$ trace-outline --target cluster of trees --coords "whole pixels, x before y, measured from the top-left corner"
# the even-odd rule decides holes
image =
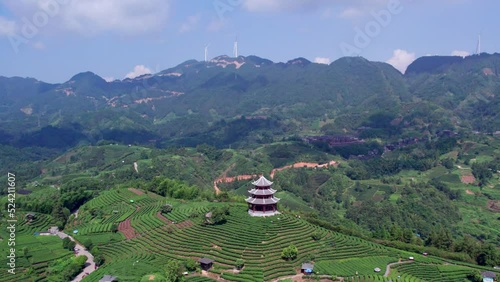
[[[500,170],[500,156],[496,156],[494,160],[487,162],[476,162],[472,164],[471,169],[472,167],[472,172],[475,178],[479,181],[479,185],[482,187],[486,185],[496,171]]]
[[[93,246],[90,250],[90,252],[94,257],[94,263],[98,266],[100,266],[105,263],[105,259],[101,251],[97,246]],[[88,249],[90,248],[85,247]],[[91,246],[93,245],[92,243]]]
[[[71,251],[74,251],[74,249],[76,245],[77,244],[68,237],[65,237],[62,241],[62,245],[64,249],[67,249]]]
[[[358,225],[372,232],[376,238],[397,240],[409,243],[411,238],[415,237],[417,233],[424,239],[428,237],[436,228],[449,229],[461,219],[459,210],[446,194],[441,193],[425,182],[420,182],[407,185],[402,190],[401,196],[395,203],[388,201],[376,202],[370,199],[364,201],[359,205],[348,205],[345,217],[353,221]],[[410,229],[413,236],[408,235]],[[405,232],[407,236],[402,236]]]
[[[297,259],[298,251],[298,250],[296,246],[292,244],[282,250],[281,257],[282,258],[285,260],[294,260],[296,257]]]
[[[170,197],[178,199],[183,199],[190,200],[194,199],[198,197],[200,193],[200,189],[195,186],[191,186],[182,181],[163,177],[156,177],[146,186],[147,190],[151,191],[166,197]]]
[[[215,225],[226,223],[227,217],[230,213],[229,206],[218,206],[211,211],[211,216],[206,218],[202,221],[202,224]],[[202,214],[201,216],[206,216]]]
[[[53,280],[51,281],[70,281],[79,274],[82,270],[88,258],[84,254],[79,256],[75,257],[68,260],[58,260],[51,263],[49,267],[48,272]]]

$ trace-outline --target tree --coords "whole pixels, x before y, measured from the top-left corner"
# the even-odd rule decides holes
[[[94,261],[97,266],[102,266],[100,265],[104,264],[105,260],[104,256],[101,254],[99,254],[94,256]]]
[[[91,250],[93,246],[93,243],[91,239],[86,239],[83,243],[84,247],[88,250]]]
[[[468,279],[473,282],[479,282],[483,281],[483,279],[481,273],[477,270],[473,270],[472,272],[467,275],[467,279]]]
[[[74,251],[76,244],[75,242],[70,240],[70,241],[67,245],[67,249],[71,251]]]
[[[317,241],[317,240],[321,239],[321,233],[320,233],[316,231],[317,232],[313,232],[311,236],[313,240]]]
[[[195,260],[190,258],[186,260],[185,264],[185,268],[189,271],[195,271],[197,267],[197,264]]]
[[[27,247],[23,247],[22,252],[23,250],[23,256],[27,258],[29,257],[29,248]]]
[[[65,237],[62,241],[63,248],[66,249],[68,248],[68,244],[72,241],[71,240],[69,237]]]
[[[237,259],[235,263],[235,267],[238,269],[242,269],[244,265],[244,263],[243,259]]]
[[[118,225],[115,223],[114,222],[111,226],[111,232],[116,233],[118,230]]]
[[[288,260],[292,260],[296,258],[298,254],[298,250],[297,247],[292,244],[292,245],[289,246],[283,249],[281,256],[283,259]]]
[[[181,265],[179,261],[174,259],[167,261],[167,263],[165,269],[165,277],[167,282],[176,282],[180,280],[181,274]]]
[[[207,220],[209,224],[214,224],[214,225],[218,224],[222,224],[226,222],[227,215],[229,215],[229,208],[228,206],[224,206],[222,207],[216,207],[212,212],[211,218]]]
[[[172,205],[168,204],[166,204],[161,207],[161,212],[166,214],[167,213],[171,212],[173,209]]]

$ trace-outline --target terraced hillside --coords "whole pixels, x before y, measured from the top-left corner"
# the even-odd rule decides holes
[[[456,278],[465,279],[466,275],[472,271],[470,267],[454,266],[451,270],[445,267],[440,259],[427,257],[381,246],[361,239],[330,231],[311,224],[292,214],[284,214],[267,218],[256,218],[248,216],[246,212],[246,205],[237,203],[213,203],[205,202],[189,203],[163,198],[151,193],[138,195],[126,189],[108,191],[81,208],[82,219],[79,223],[84,234],[76,236],[78,240],[92,239],[104,254],[106,261],[104,265],[86,277],[84,281],[98,281],[105,273],[120,277],[120,281],[136,281],[145,275],[160,271],[169,258],[184,260],[191,258],[209,257],[215,260],[215,264],[208,274],[211,278],[228,281],[267,281],[300,273],[301,262],[314,261],[316,273],[335,277],[362,277],[366,281],[387,281],[394,275],[401,276],[406,281],[434,281],[438,278],[442,281],[452,281]],[[230,205],[230,214],[224,224],[216,225],[201,225],[203,215],[214,208],[222,205]],[[396,267],[388,277],[383,277],[383,273],[374,273],[375,267],[385,270],[386,265],[414,255],[416,262]],[[127,221],[135,236],[120,236],[107,230],[107,224],[118,224]],[[291,261],[286,261],[281,258],[282,249],[292,244],[298,248],[298,257]],[[161,206],[166,203],[173,204],[173,211],[165,215],[159,213]],[[92,218],[89,211],[98,209],[105,211],[101,219]],[[239,272],[233,270],[237,259],[243,259],[245,267]],[[204,281],[196,274],[190,274],[190,281]],[[436,270],[427,276],[423,275],[429,269]],[[320,239],[314,240],[312,234],[319,235]]]
[[[37,277],[36,281],[49,281],[47,276],[52,262],[62,259],[63,261],[74,255],[71,251],[66,250],[61,247],[61,239],[56,236],[40,236],[34,234],[43,231],[47,231],[50,226],[54,224],[51,216],[42,214],[37,214],[35,219],[31,220],[25,220],[24,213],[20,213],[17,218],[17,228],[15,234],[15,246],[8,246],[6,239],[10,236],[6,232],[6,225],[1,225],[0,234],[1,239],[0,250],[2,256],[0,260],[0,281],[4,282],[19,281],[19,282],[32,281],[30,277]],[[14,275],[7,271],[7,267],[9,260],[6,256],[9,253],[8,248],[16,248],[16,260],[15,258],[16,267]],[[26,253],[23,252],[26,247]]]

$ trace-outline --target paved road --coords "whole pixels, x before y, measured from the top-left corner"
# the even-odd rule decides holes
[[[384,277],[388,277],[390,275],[391,267],[392,266],[402,264],[415,262],[411,260],[406,260],[408,261],[401,261],[388,264],[386,268],[386,273],[385,271]]]
[[[84,275],[87,275],[94,271],[95,269],[94,257],[91,255],[89,251],[85,250],[84,246],[81,245],[77,242],[76,242],[73,237],[59,231],[57,234],[61,239],[68,237],[71,239],[69,240],[75,241],[76,244],[75,248],[79,250],[77,255],[83,255],[87,256],[86,266],[82,272],[71,281],[72,282],[78,282],[82,280]]]

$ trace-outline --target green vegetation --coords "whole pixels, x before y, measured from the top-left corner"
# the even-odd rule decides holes
[[[16,175],[17,186],[16,203],[19,276],[0,275],[1,281],[62,281],[76,274],[81,266],[73,254],[74,242],[35,234],[55,225],[72,235],[91,252],[100,267],[84,281],[98,281],[103,274],[117,275],[122,281],[161,280],[211,281],[197,275],[197,257],[207,257],[216,260],[210,273],[232,281],[262,281],[295,274],[303,261],[314,261],[316,274],[348,277],[344,281],[385,281],[397,278],[402,281],[454,281],[477,278],[477,270],[491,270],[491,266],[500,264],[500,225],[498,214],[500,210],[500,140],[492,133],[500,129],[498,121],[498,92],[500,82],[497,75],[484,75],[485,69],[499,69],[499,55],[484,55],[465,58],[425,58],[416,60],[405,77],[386,64],[369,62],[361,58],[343,58],[328,66],[309,64],[304,60],[301,66],[270,64],[257,70],[250,62],[236,72],[230,68],[208,68],[196,62],[176,67],[174,71],[185,74],[179,77],[156,77],[154,86],[132,95],[123,95],[138,86],[136,80],[111,85],[89,72],[73,76],[71,85],[48,85],[28,79],[0,79],[0,85],[9,106],[0,115],[0,157]],[[282,214],[271,218],[250,218],[242,201],[247,195],[251,176],[261,174],[272,180]],[[373,270],[413,255],[416,262],[395,265],[388,278]],[[6,240],[7,211],[1,210],[0,238]],[[71,87],[77,95],[61,96],[56,87]],[[315,164],[270,171],[301,162]],[[19,112],[27,96],[32,107]],[[10,198],[2,196],[0,203],[6,208]],[[338,163],[334,166],[320,166],[333,160]],[[251,62],[263,60],[256,57],[246,57]],[[0,190],[1,195],[8,193],[5,184]],[[29,213],[37,214],[33,220],[24,216]],[[179,274],[187,270],[190,274],[185,278]],[[173,89],[180,95],[168,96]],[[419,256],[425,252],[436,257]],[[0,180],[6,182],[5,172]]]

